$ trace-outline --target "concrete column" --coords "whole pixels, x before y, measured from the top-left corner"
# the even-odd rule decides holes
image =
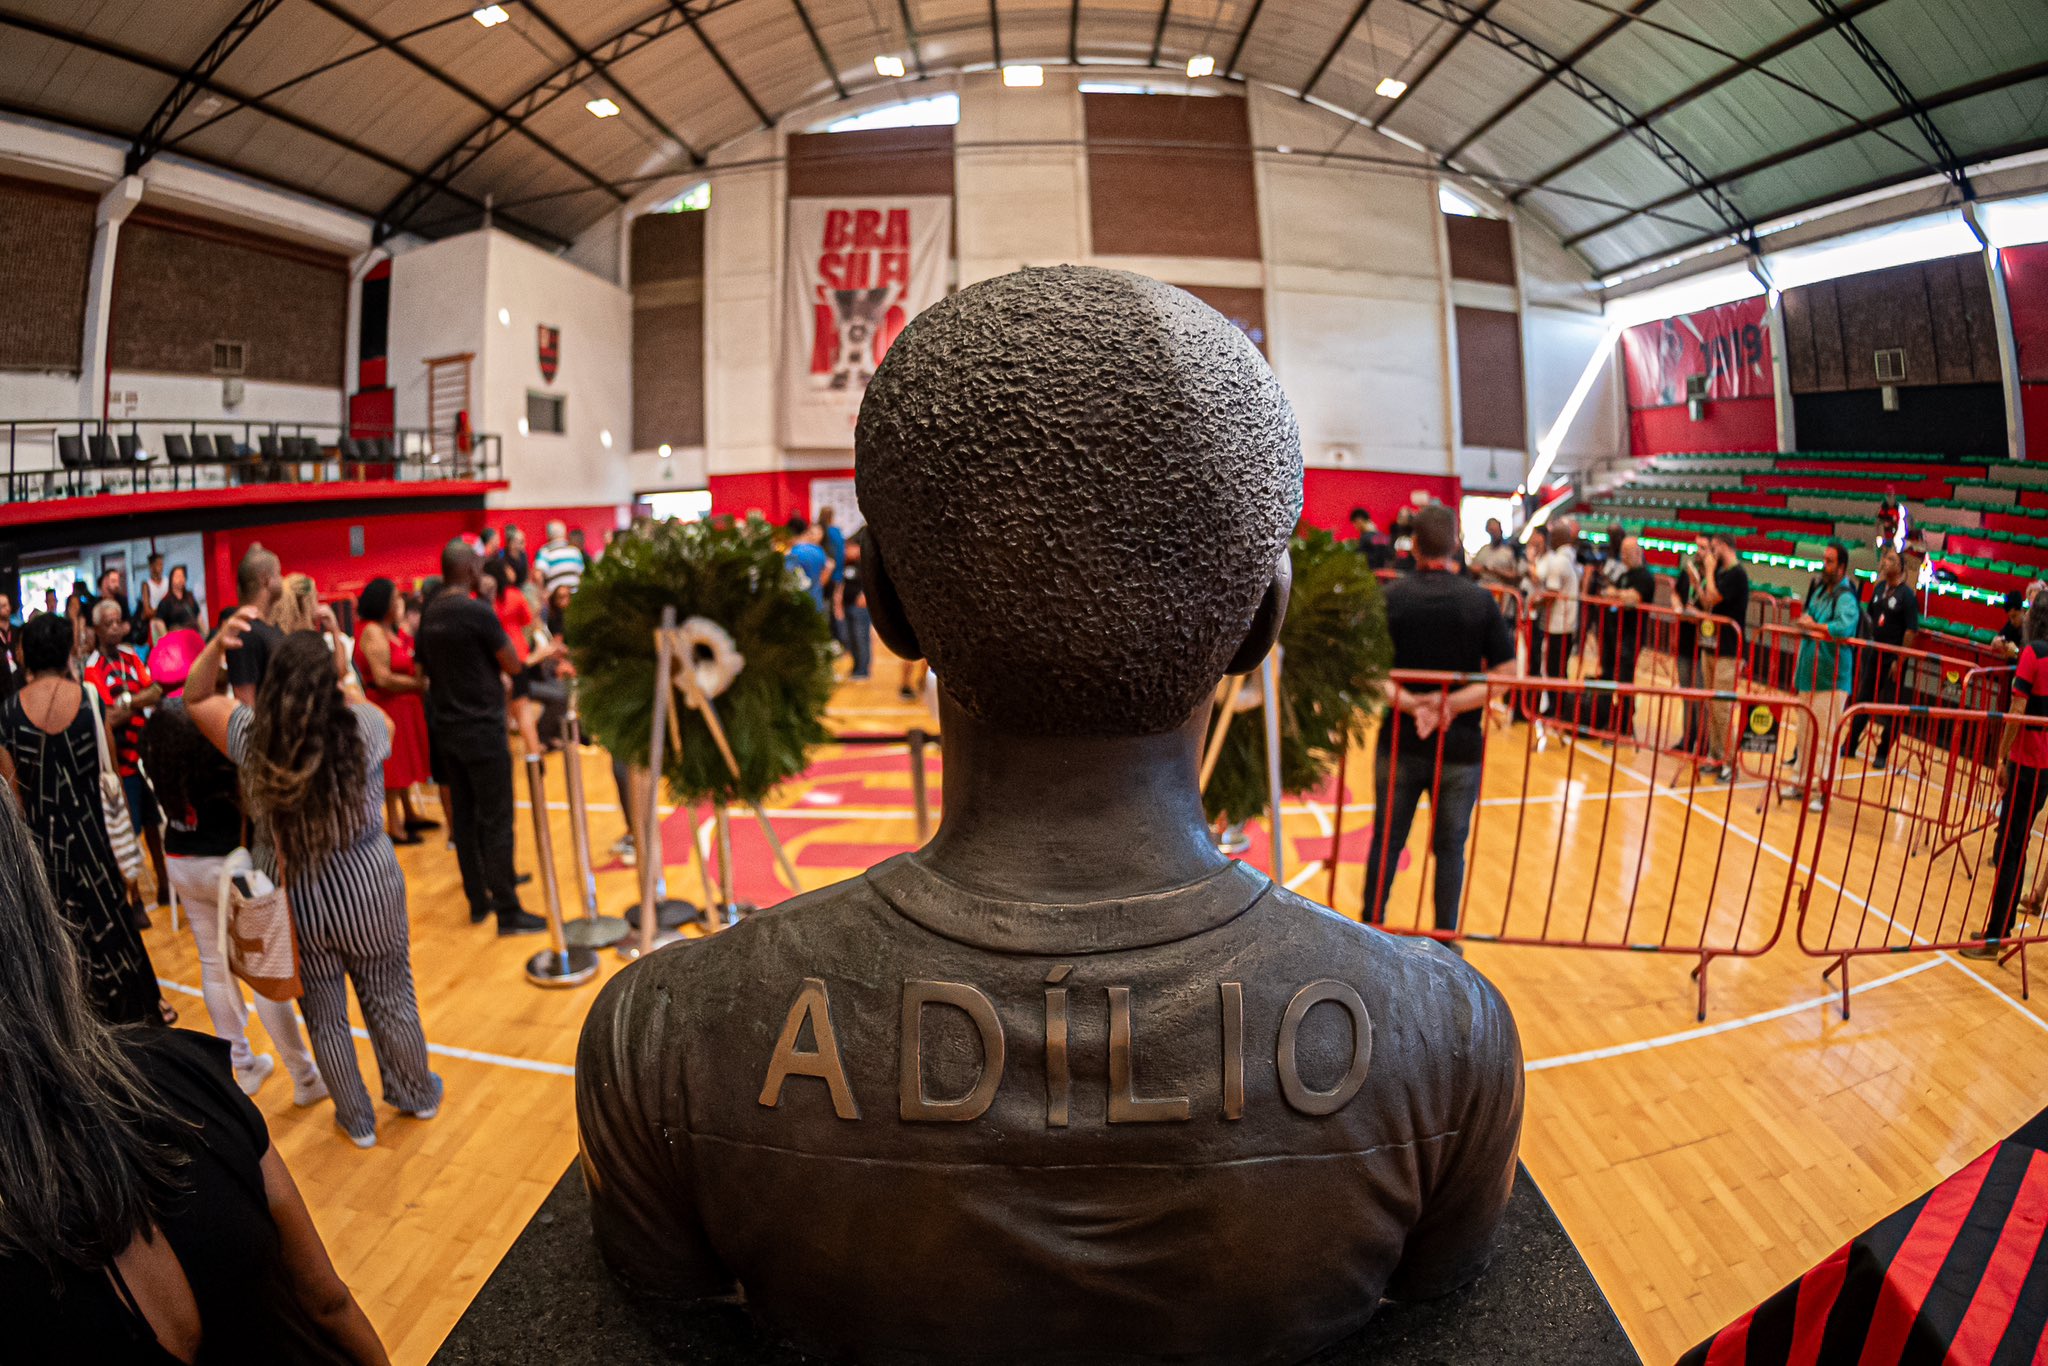
[[[1752,254],[1747,265],[1750,272],[1766,291],[1767,306],[1765,324],[1770,343],[1776,439],[1779,453],[1793,453],[1796,449],[1796,418],[1789,374],[1789,363],[1784,322],[1783,295],[1777,288],[1760,254]]]
[[[97,210],[94,243],[90,265],[82,347],[78,413],[85,417],[104,417],[109,374],[108,355],[113,288],[120,225],[141,200],[144,184],[139,176],[130,175],[114,183],[100,199]]]
[[[1973,200],[1962,207],[1964,219],[1981,244],[1991,298],[2008,434],[2008,457],[2015,460],[2023,459],[2027,448],[2018,356],[2010,304],[2000,251],[1989,242],[1978,219],[1978,206]]]

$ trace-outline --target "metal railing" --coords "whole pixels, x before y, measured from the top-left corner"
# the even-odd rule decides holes
[[[225,488],[265,484],[327,483],[370,478],[414,482],[496,479],[502,467],[501,441],[494,433],[474,436],[467,451],[460,450],[450,433],[414,428],[332,422],[137,417],[120,419],[50,418],[0,420],[0,446],[4,446],[4,504],[22,504],[111,494]]]

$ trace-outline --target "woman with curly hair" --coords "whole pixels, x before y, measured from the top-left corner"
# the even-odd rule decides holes
[[[223,656],[237,647],[258,613],[246,607],[235,614],[193,665],[186,686],[186,709],[205,736],[239,766],[245,808],[259,828],[257,863],[281,882],[289,896],[305,993],[302,1003],[319,1070],[334,1099],[338,1124],[360,1148],[376,1144],[376,1115],[358,1067],[347,1014],[347,987],[352,981],[378,1062],[385,1098],[402,1113],[426,1120],[438,1113],[443,1082],[429,1070],[410,964],[405,882],[382,822],[382,765],[391,752],[390,724],[380,710],[343,690],[336,654],[315,630],[293,633],[276,649],[252,707],[216,694]],[[323,608],[316,628],[333,631],[329,613]]]

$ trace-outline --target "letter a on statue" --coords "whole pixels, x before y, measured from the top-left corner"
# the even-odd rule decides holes
[[[823,979],[807,977],[789,1011],[775,1047],[759,1099],[761,1105],[772,1108],[779,1106],[784,1081],[791,1076],[816,1077],[826,1082],[835,1115],[841,1120],[858,1120],[859,1111],[846,1076],[830,1012],[829,994]],[[799,1051],[797,1047],[806,1019],[810,1022],[815,1048],[810,1051]]]

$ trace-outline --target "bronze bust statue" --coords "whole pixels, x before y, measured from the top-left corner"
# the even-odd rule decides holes
[[[894,651],[929,658],[942,686],[944,821],[927,847],[626,968],[601,993],[582,1036],[576,1081],[583,1159],[602,1254],[635,1293],[676,1299],[743,1295],[764,1328],[824,1357],[870,1361],[1286,1363],[1364,1325],[1382,1299],[1440,1296],[1479,1274],[1512,1183],[1524,1096],[1519,1043],[1509,1009],[1488,981],[1440,946],[1363,927],[1286,891],[1213,847],[1197,788],[1197,753],[1217,680],[1257,665],[1285,616],[1289,536],[1302,502],[1299,440],[1291,409],[1262,357],[1225,319],[1181,290],[1124,272],[1068,267],[1022,271],[967,288],[919,315],[896,341],[867,391],[855,438],[873,620]]]

